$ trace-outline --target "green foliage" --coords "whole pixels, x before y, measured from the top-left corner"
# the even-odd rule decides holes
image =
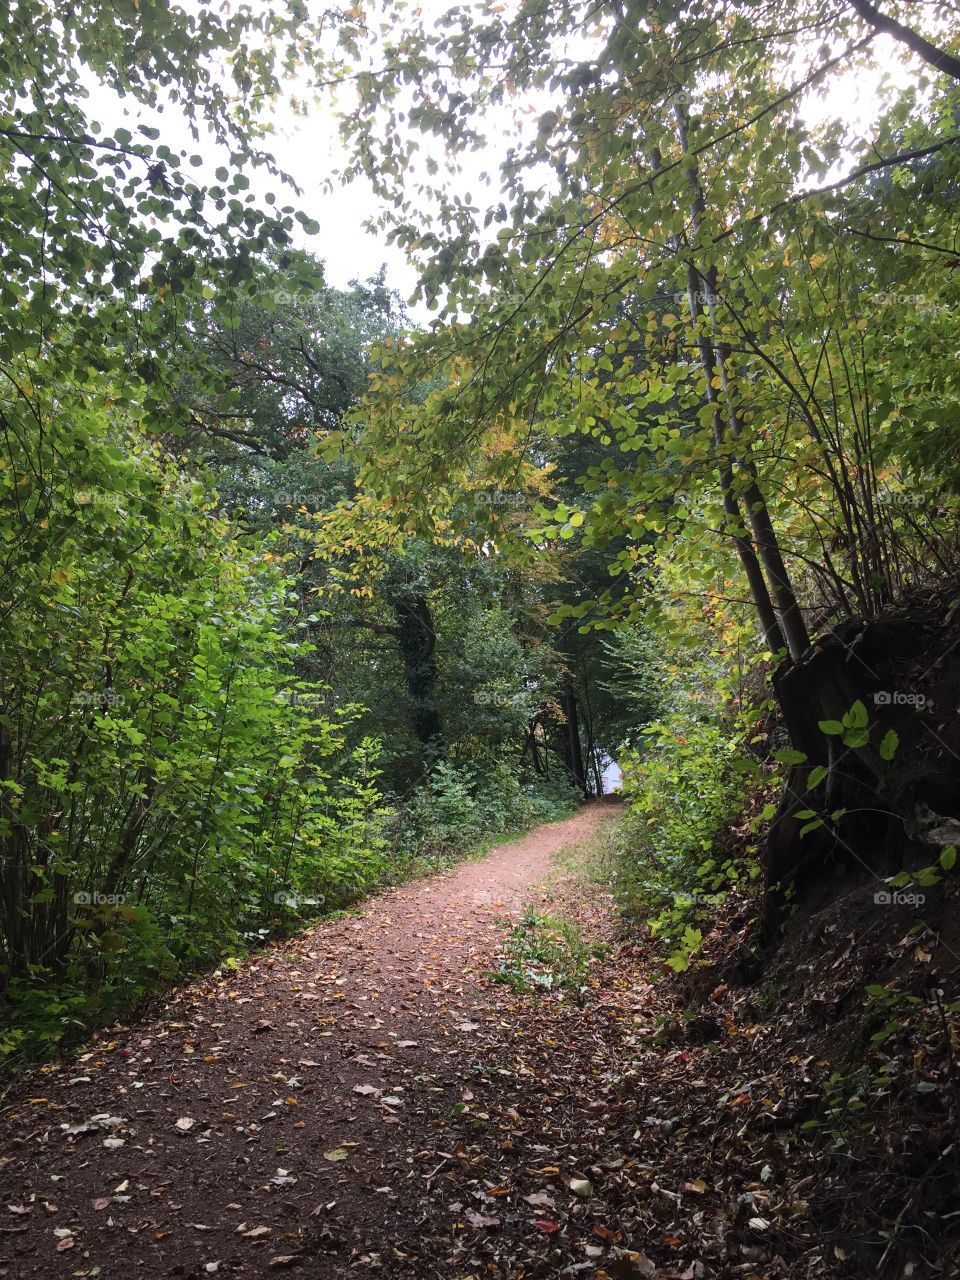
[[[948,1110],[952,1059],[947,1039],[944,1061],[938,1062],[929,1047],[943,1041],[948,1018],[960,1013],[960,1002],[944,1002],[940,991],[932,987],[920,995],[893,982],[868,984],[864,989],[864,1045],[857,1045],[856,1051],[825,1080],[818,1116],[803,1122],[802,1129],[821,1130],[828,1150],[846,1155],[857,1133],[873,1133],[881,1124],[896,1125],[904,1105],[916,1105],[911,1095],[940,1095],[939,1105]]]
[[[846,748],[855,749],[875,745],[879,759],[887,765],[894,760],[900,745],[899,736],[895,730],[888,729],[881,734],[877,729],[873,735],[877,742],[872,742],[868,711],[863,702],[857,699],[839,720],[819,720],[820,732],[829,737],[837,737]],[[842,808],[827,813],[811,808],[794,809],[793,818],[802,824],[798,830],[801,837],[830,823],[836,826],[845,816],[846,810]],[[814,794],[829,777],[830,769],[824,765],[816,765],[807,774],[805,786],[807,792]],[[804,753],[793,750],[776,752],[776,758],[783,764],[803,764],[808,759]]]
[[[289,247],[296,222],[308,229],[317,225],[289,204],[264,209],[250,192],[249,168],[263,167],[282,189],[282,179],[262,144],[264,117],[284,78],[307,59],[323,63],[322,17],[313,19],[300,1],[191,9],[165,0],[84,0],[67,8],[47,0],[25,0],[4,8],[4,57],[0,66],[0,193],[5,269],[0,288],[0,363],[40,356],[82,387],[94,372],[122,374],[113,396],[137,402],[143,417],[168,431],[175,417],[168,394],[192,359],[183,342],[188,319],[198,324],[210,309],[230,324],[237,298],[248,289],[257,256]],[[173,112],[214,150],[216,171],[205,170],[205,157],[171,147],[162,129],[164,109]]]
[[[375,742],[368,739],[347,750],[344,737],[356,707],[327,708],[296,676],[296,663],[311,646],[295,625],[296,597],[265,546],[245,549],[215,513],[202,485],[182,478],[143,437],[106,412],[75,405],[71,414],[36,395],[27,410],[23,397],[9,397],[1,410],[20,430],[6,434],[0,476],[0,536],[6,555],[16,557],[21,573],[5,582],[0,639],[0,831],[4,852],[0,939],[7,1017],[30,1033],[16,1042],[24,1051],[129,1006],[162,980],[215,959],[225,946],[256,942],[289,914],[286,895],[300,895],[335,907],[379,880],[385,864]]]
[[[489,977],[521,994],[566,990],[581,999],[585,993],[588,975],[593,964],[605,954],[605,948],[599,944],[588,945],[575,923],[569,920],[528,910],[508,935],[501,948],[496,967],[488,973]]]
[[[607,715],[619,729],[612,745],[619,746],[668,709],[669,694],[663,673],[663,645],[651,631],[640,625],[619,628],[604,635],[601,641],[601,650],[605,659],[605,669],[599,683],[612,704]]]
[[[654,936],[662,940],[670,967],[682,972],[704,937],[701,926],[724,899],[729,886],[757,877],[760,862],[727,853],[724,841],[728,828],[743,810],[756,767],[743,768],[743,718],[733,723],[728,715],[690,701],[686,684],[679,691],[679,708],[670,716],[645,727],[641,735],[642,745],[624,757],[624,790],[629,806],[620,831],[615,889],[621,908],[629,917],[645,917]]]
[[[532,776],[524,780],[515,763],[506,761],[483,767],[459,766],[441,761],[426,782],[417,788],[406,802],[398,804],[387,830],[397,871],[435,870],[482,849],[502,837],[537,823],[558,820],[573,813],[583,798],[559,772],[549,778]]]
[[[741,808],[745,793],[744,776],[738,771],[739,741],[730,728],[717,720],[677,715],[646,727],[644,747],[626,757],[624,765],[624,791],[630,806],[623,829],[623,860],[618,879],[618,890],[626,906],[640,909],[666,896],[688,893],[701,888],[697,878],[699,869],[709,864],[707,874],[717,870],[711,855],[716,852],[718,838]]]

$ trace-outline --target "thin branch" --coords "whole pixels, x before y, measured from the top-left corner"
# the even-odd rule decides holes
[[[849,0],[851,6],[861,18],[872,26],[876,32],[889,35],[906,46],[937,70],[960,81],[960,59],[945,51],[940,49],[911,28],[888,16],[884,15],[868,0]]]

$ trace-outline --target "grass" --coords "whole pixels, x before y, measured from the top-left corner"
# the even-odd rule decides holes
[[[540,914],[529,909],[510,932],[501,947],[496,968],[487,972],[487,976],[521,994],[560,990],[572,992],[580,999],[585,992],[587,976],[594,961],[601,958],[606,950],[602,945],[587,943],[575,923],[560,917]]]
[[[619,826],[620,812],[613,810],[609,819],[600,822],[586,839],[563,846],[555,855],[554,869],[549,877],[549,881],[574,877],[605,887],[611,885],[616,876],[617,864],[616,839]]]

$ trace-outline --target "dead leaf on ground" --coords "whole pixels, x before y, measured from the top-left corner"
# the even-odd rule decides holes
[[[328,1150],[323,1153],[326,1160],[333,1162],[337,1162],[345,1160],[350,1156],[352,1152],[359,1144],[355,1143],[344,1143],[336,1147]]]

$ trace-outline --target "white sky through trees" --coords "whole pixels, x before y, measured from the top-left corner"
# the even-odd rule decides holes
[[[312,237],[295,224],[293,240],[325,262],[327,282],[342,289],[353,279],[365,280],[385,265],[387,284],[408,301],[416,285],[417,271],[400,248],[387,243],[384,233],[364,226],[381,212],[378,200],[364,178],[343,186],[335,176],[348,160],[339,138],[336,106],[327,92],[301,115],[292,103],[308,99],[311,91],[300,81],[290,83],[283,96],[271,106],[266,118],[273,132],[263,144],[301,188],[302,194],[281,187],[264,170],[248,171],[252,192],[260,203],[272,192],[278,207],[289,203],[320,223],[320,233]],[[129,99],[123,101],[101,85],[90,83],[89,117],[110,132],[123,123],[135,133],[138,122],[160,128],[160,141],[173,149],[201,157],[203,163],[193,171],[199,181],[214,182],[213,170],[226,159],[209,138],[192,139],[187,122],[176,109],[148,111]],[[458,190],[471,192],[475,202],[496,201],[498,163],[506,148],[518,142],[517,122],[525,116],[534,124],[545,103],[517,104],[517,113],[501,108],[501,117],[488,123],[489,148],[457,156],[458,172],[451,169],[438,141],[433,156]],[[879,79],[854,70],[832,78],[823,96],[811,96],[805,109],[810,120],[839,116],[862,136],[869,133],[881,100]],[[927,70],[888,37],[878,37],[872,50],[877,64],[895,87],[916,83],[917,75]],[[429,313],[417,306],[412,311],[413,320],[426,320]],[[427,139],[417,133],[423,159],[427,158]],[[493,175],[485,187],[480,174]],[[438,14],[449,6],[437,3]],[[348,105],[342,92],[341,105]]]

